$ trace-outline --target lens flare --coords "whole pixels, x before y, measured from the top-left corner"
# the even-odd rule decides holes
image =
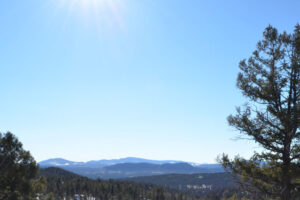
[[[68,15],[68,16],[72,16],[76,15],[87,22],[95,22],[99,26],[104,27],[102,26],[107,26],[112,27],[117,25],[119,27],[123,29],[125,28],[124,23],[124,19],[123,15],[124,9],[124,1],[118,0],[54,0],[58,1],[58,5],[59,9],[65,9]]]

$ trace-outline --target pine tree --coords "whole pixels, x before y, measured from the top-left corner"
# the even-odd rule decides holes
[[[289,200],[299,198],[300,186],[300,132],[299,128],[300,124],[300,24],[296,25],[293,33],[289,34],[285,32],[279,34],[276,28],[268,25],[263,34],[263,40],[258,42],[257,48],[249,59],[241,61],[239,66],[240,70],[237,81],[237,86],[249,101],[243,108],[237,108],[237,114],[228,117],[229,124],[238,130],[243,135],[253,140],[263,148],[262,152],[255,152],[249,161],[238,156],[231,160],[225,154],[219,159],[225,169],[233,173],[240,182],[242,187],[262,199],[274,199]]]
[[[36,198],[36,193],[41,192],[45,189],[45,178],[41,177],[39,179],[35,179],[38,172],[39,168],[35,161],[28,151],[25,151],[22,147],[22,143],[12,134],[9,132],[5,134],[0,133],[0,199],[8,199],[17,200],[21,199],[27,200]]]

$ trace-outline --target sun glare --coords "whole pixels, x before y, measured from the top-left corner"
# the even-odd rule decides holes
[[[69,5],[71,9],[74,8],[78,9],[78,8],[83,10],[81,11],[90,11],[90,9],[99,9],[104,7],[105,6],[109,5],[114,2],[111,0],[61,0],[62,5]]]
[[[85,20],[94,21],[96,21],[98,25],[100,24],[104,24],[110,26],[116,25],[123,29],[124,27],[124,21],[123,17],[124,7],[124,1],[118,0],[55,0],[59,2],[58,3],[59,9],[65,9],[68,15],[68,16],[75,15]]]

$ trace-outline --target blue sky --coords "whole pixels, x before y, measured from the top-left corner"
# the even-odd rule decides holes
[[[218,155],[224,152],[232,156],[239,154],[246,157],[250,156],[254,150],[259,150],[256,145],[249,141],[234,140],[239,134],[227,125],[226,117],[235,111],[235,107],[246,102],[235,85],[239,61],[250,56],[267,25],[271,24],[281,30],[292,31],[295,24],[300,21],[299,1],[250,0],[242,1],[166,0],[162,1],[144,0],[13,0],[2,2],[0,8],[0,68],[1,80],[0,89],[2,96],[0,100],[0,131],[13,131],[38,161],[49,158],[60,157],[77,161],[81,161],[132,156],[156,159],[172,159],[206,163],[213,163]]]

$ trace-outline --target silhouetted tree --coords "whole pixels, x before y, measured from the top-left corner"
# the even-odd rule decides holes
[[[299,160],[300,156],[300,132],[299,128],[300,122],[300,25],[296,25],[293,33],[288,35],[285,31],[280,35],[275,27],[268,26],[263,33],[264,39],[258,42],[257,48],[249,59],[241,61],[239,66],[241,71],[238,76],[237,82],[237,86],[250,101],[242,108],[237,108],[237,114],[228,117],[229,124],[234,127],[244,135],[258,143],[264,150],[260,153],[255,152],[251,159],[247,160],[240,157],[231,160],[224,154],[220,160],[224,168],[228,170],[242,178],[241,185],[246,189],[262,199],[267,198],[279,198],[283,200],[287,200],[296,199],[296,195],[299,195],[300,187],[300,164]]]

